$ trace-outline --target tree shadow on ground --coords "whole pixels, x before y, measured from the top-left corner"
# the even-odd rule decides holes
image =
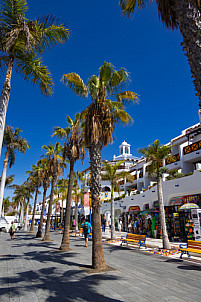
[[[107,282],[107,280],[115,280],[120,279],[110,274],[103,274],[87,275],[80,270],[69,270],[63,273],[56,267],[50,267],[48,268],[43,268],[37,271],[29,270],[25,272],[20,272],[16,275],[1,279],[2,288],[0,290],[0,295],[3,301],[3,297],[8,289],[8,285],[9,283],[10,298],[18,296],[22,299],[27,297],[31,300],[33,294],[39,295],[43,297],[43,301],[49,302],[53,300],[61,302],[64,301],[68,302],[72,301],[103,301],[108,302],[121,301],[108,297],[101,289],[100,282]]]
[[[201,271],[201,267],[198,265],[193,265],[189,263],[190,264],[177,266],[177,268],[184,270],[190,271],[194,270],[195,271]]]

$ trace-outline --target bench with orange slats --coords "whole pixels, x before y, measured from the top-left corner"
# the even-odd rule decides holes
[[[201,241],[188,240],[187,243],[188,244],[180,244],[179,249],[181,252],[180,258],[182,259],[183,254],[187,254],[189,258],[190,256],[190,252],[194,253],[198,253],[201,254]]]
[[[133,242],[139,245],[139,248],[138,249],[140,249],[140,247],[144,246],[146,249],[146,237],[148,236],[144,235],[132,234],[128,233],[126,237],[126,238],[121,237],[121,245],[122,247],[123,243],[127,243],[128,246],[128,242]]]

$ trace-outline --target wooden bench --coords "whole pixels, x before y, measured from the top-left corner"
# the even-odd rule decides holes
[[[148,236],[144,235],[132,234],[128,233],[126,237],[127,238],[121,237],[121,245],[122,247],[123,243],[127,243],[128,246],[128,242],[133,242],[139,245],[139,248],[137,249],[141,250],[139,249],[144,246],[146,248],[147,248],[146,245],[146,237]]]
[[[179,251],[181,251],[180,259],[182,259],[183,254],[187,254],[188,256],[189,257],[190,257],[190,253],[189,252],[197,253],[201,254],[201,241],[188,240],[186,244],[180,244],[179,249]]]

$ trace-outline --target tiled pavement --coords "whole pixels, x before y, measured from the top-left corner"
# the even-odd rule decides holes
[[[157,302],[170,301],[194,302],[201,301],[201,267],[182,261],[175,259],[170,259],[133,250],[104,244],[104,253],[107,264],[116,270],[103,273],[89,275],[79,267],[91,264],[91,241],[89,247],[85,249],[83,239],[78,237],[71,237],[71,251],[66,253],[62,253],[58,251],[62,235],[57,233],[50,233],[53,241],[48,243],[43,242],[32,235],[21,232],[16,234],[16,239],[13,241],[9,241],[9,235],[4,233],[0,233],[0,301],[5,302],[9,301],[16,302],[56,301],[60,302],[65,301],[134,301],[138,302],[151,301]]]

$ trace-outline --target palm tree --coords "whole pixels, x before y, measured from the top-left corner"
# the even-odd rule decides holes
[[[172,29],[179,28],[181,33],[183,37],[183,41],[182,45],[188,60],[191,70],[196,93],[201,102],[201,81],[200,83],[201,75],[201,49],[200,26],[201,0],[165,0],[156,0],[158,11],[159,17],[162,21],[165,26]],[[140,8],[140,7],[144,8],[146,4],[152,2],[151,0],[119,0],[120,6],[123,13],[129,16],[134,14],[136,7]]]
[[[74,122],[68,115],[67,117],[67,121],[69,125],[67,128],[55,127],[53,134],[53,136],[57,135],[60,139],[65,139],[63,157],[64,159],[68,159],[70,164],[70,168],[68,184],[68,189],[66,201],[66,212],[65,217],[64,230],[61,244],[60,249],[66,251],[70,250],[69,229],[70,231],[70,220],[71,200],[73,184],[74,166],[76,161],[80,159],[83,161],[84,159],[85,153],[82,130],[80,123],[80,116],[81,115],[77,114]]]
[[[75,199],[75,207],[74,211],[75,223],[75,230],[78,231],[78,205],[80,201],[82,205],[83,204],[84,192],[84,190],[79,187],[78,182],[83,180],[83,172],[79,171],[75,172],[77,173],[74,173],[73,191],[73,195]]]
[[[10,126],[6,126],[4,134],[3,145],[4,148],[5,146],[6,152],[3,169],[0,186],[0,215],[1,217],[1,212],[3,199],[5,184],[6,181],[7,167],[9,163],[9,168],[13,167],[12,166],[15,162],[15,157],[16,151],[20,152],[25,153],[27,149],[31,148],[30,147],[28,143],[20,134],[23,131],[18,128],[14,129],[14,128]]]
[[[65,42],[69,36],[69,30],[54,17],[48,16],[41,19],[30,20],[25,17],[25,14],[28,9],[27,2],[26,0],[2,0],[1,2],[0,17],[0,65],[1,69],[6,69],[6,75],[0,99],[0,155],[2,145],[6,114],[11,90],[11,78],[12,70],[14,66],[17,72],[22,75],[25,80],[30,80],[34,87],[37,83],[42,93],[48,96],[52,96],[52,88],[53,82],[49,71],[42,61],[41,55],[51,46]]]
[[[24,210],[26,206],[26,210],[25,221],[24,230],[27,231],[28,213],[30,197],[31,199],[32,197],[31,193],[33,192],[33,187],[31,182],[26,181],[21,185],[15,185],[17,184],[10,186],[13,188],[15,188],[13,200],[16,204],[16,202],[21,203],[21,207],[20,222],[23,223],[24,211]],[[25,203],[25,200],[27,200],[27,203]]]
[[[106,180],[110,181],[111,185],[111,239],[115,238],[115,232],[114,213],[114,189],[117,190],[119,190],[119,186],[118,182],[122,179],[126,179],[128,181],[133,182],[134,180],[134,176],[132,175],[127,171],[123,171],[119,172],[119,167],[125,162],[123,161],[118,161],[118,162],[114,164],[110,164],[106,162],[103,162],[103,165],[104,171],[101,176],[102,180]]]
[[[20,187],[19,185],[11,185],[12,188],[15,188],[15,190],[13,194],[12,202],[13,206],[18,208],[18,212],[20,219],[20,224],[23,225],[24,221],[24,204],[25,200],[24,197],[21,192]]]
[[[170,157],[171,157],[171,150],[172,146],[162,145],[159,140],[155,140],[154,143],[143,149],[140,149],[139,152],[140,153],[145,157],[147,162],[150,162],[149,170],[149,174],[152,175],[156,176],[157,180],[157,187],[159,206],[160,219],[162,236],[163,244],[163,248],[165,249],[169,249],[171,248],[170,243],[169,241],[166,227],[165,214],[163,198],[162,183],[162,174],[168,171],[167,170],[166,168],[160,168],[161,163],[165,158]]]
[[[3,207],[2,212],[4,217],[4,213],[6,213],[8,211],[9,207],[11,204],[9,199],[11,198],[9,197],[5,197],[7,198],[3,198]]]
[[[34,205],[32,215],[31,225],[29,233],[33,233],[34,227],[34,223],[35,213],[37,201],[38,194],[40,194],[39,189],[39,188],[42,184],[42,181],[40,177],[40,167],[37,162],[37,165],[32,165],[32,170],[25,173],[30,175],[28,179],[30,179],[32,182],[35,189],[35,194]]]
[[[46,196],[47,190],[50,184],[50,172],[47,158],[43,158],[38,161],[39,171],[39,179],[41,180],[43,188],[43,197],[41,213],[40,220],[38,227],[38,230],[36,234],[36,238],[41,238],[42,236],[42,229],[44,216],[45,204],[46,200]]]
[[[55,146],[51,144],[47,146],[45,144],[43,147],[46,151],[45,157],[46,156],[47,157],[49,169],[51,174],[51,190],[49,203],[47,219],[46,223],[45,234],[43,240],[44,241],[50,241],[50,225],[51,213],[53,201],[55,185],[58,177],[62,174],[64,173],[65,164],[64,164],[62,156],[60,155],[63,151],[63,147],[57,142]]]
[[[5,198],[3,198],[3,205],[2,212],[2,216],[4,216],[4,214],[7,210],[8,202],[10,202],[9,199],[9,197]],[[11,176],[7,176],[6,179],[5,184],[5,188],[10,188],[10,184],[12,183],[14,179],[14,175],[9,175]],[[0,183],[1,181],[1,176],[0,178]],[[10,205],[12,205],[11,202]]]
[[[130,116],[124,109],[124,105],[126,102],[135,101],[138,99],[136,93],[129,91],[122,91],[122,87],[128,80],[128,73],[123,67],[118,70],[115,70],[112,64],[105,62],[103,66],[100,67],[98,76],[94,75],[89,79],[86,86],[78,74],[74,73],[65,74],[62,79],[63,83],[68,87],[72,88],[79,96],[84,97],[90,96],[92,102],[82,114],[85,126],[84,134],[86,147],[89,149],[90,159],[91,181],[92,215],[92,266],[94,269],[101,270],[106,268],[102,245],[102,235],[101,226],[100,203],[101,159],[101,151],[103,147],[113,142],[113,134],[116,121],[126,124],[133,120]]]
[[[59,179],[57,183],[58,191],[56,192],[60,195],[58,196],[61,196],[62,205],[61,216],[61,225],[63,222],[63,211],[64,205],[63,207],[64,198],[65,200],[67,196],[68,184],[68,180],[67,180],[63,178],[61,179]],[[60,199],[59,197],[58,200]]]
[[[30,207],[29,201],[30,203],[30,198],[32,198],[34,197],[30,194],[34,192],[35,188],[34,189],[34,185],[30,180],[28,181],[29,180],[25,181],[22,185],[22,193],[24,197],[27,201],[26,204],[26,208],[25,225],[24,230],[27,231],[28,221],[29,205]]]

